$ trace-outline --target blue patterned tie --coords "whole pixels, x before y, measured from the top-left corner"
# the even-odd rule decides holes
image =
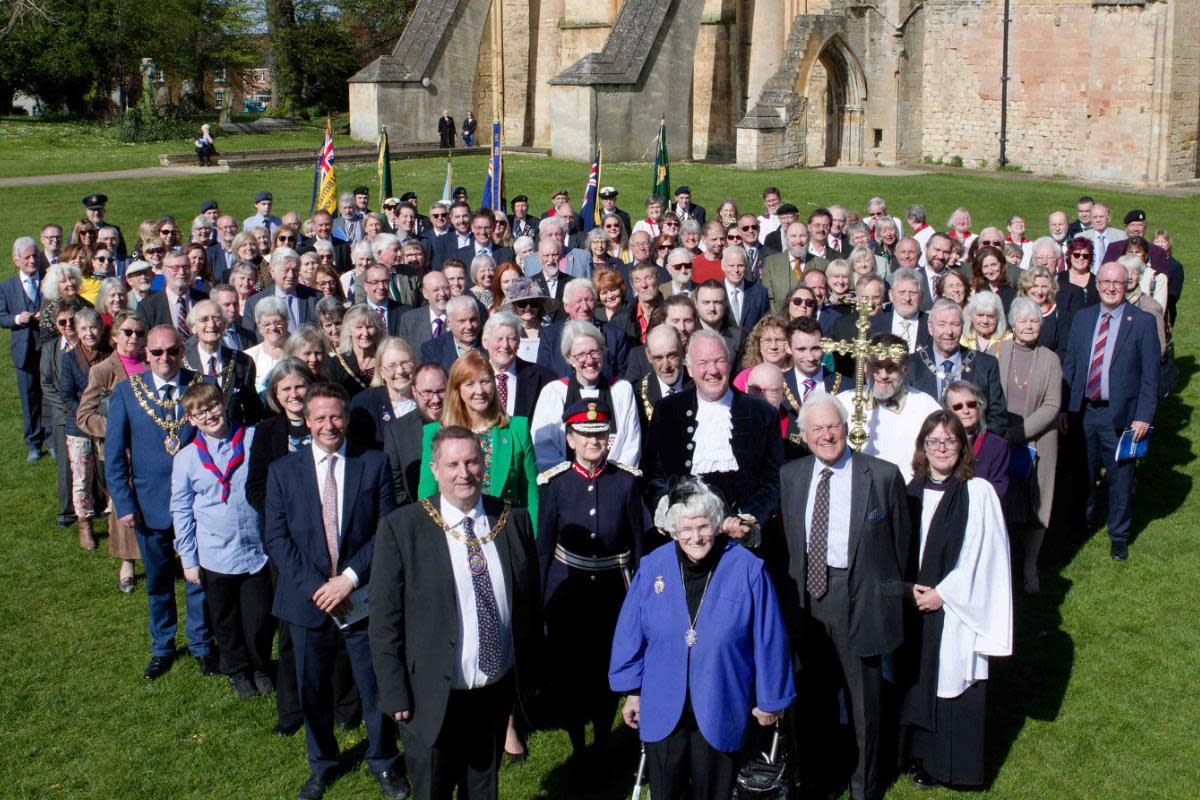
[[[478,664],[481,671],[490,678],[495,678],[499,674],[501,662],[501,647],[499,625],[499,613],[486,559],[473,529],[475,523],[471,517],[463,517],[462,526],[468,550],[468,564],[471,573],[476,602],[476,611],[479,634],[479,647]]]

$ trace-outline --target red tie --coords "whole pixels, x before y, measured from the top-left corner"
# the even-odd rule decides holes
[[[1100,324],[1094,344],[1089,370],[1086,388],[1086,395],[1092,402],[1099,402],[1101,398],[1102,369],[1106,344],[1112,312],[1103,312]]]
[[[505,372],[501,372],[496,375],[497,389],[497,393],[501,407],[507,410],[508,404],[508,388],[507,384],[508,374]]]

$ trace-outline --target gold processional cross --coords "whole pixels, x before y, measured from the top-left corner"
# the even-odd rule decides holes
[[[849,440],[854,449],[860,451],[867,440],[865,407],[867,400],[865,390],[865,370],[867,361],[889,359],[899,361],[908,355],[907,348],[901,345],[870,344],[867,335],[872,304],[870,298],[860,297],[854,306],[857,313],[857,336],[852,341],[822,339],[821,345],[824,352],[852,356],[855,362],[855,383]]]

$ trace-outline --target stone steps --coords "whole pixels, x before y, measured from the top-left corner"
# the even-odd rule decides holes
[[[230,171],[309,165],[315,162],[316,146],[308,149],[286,149],[251,151],[239,151],[218,154],[217,165]],[[335,164],[370,163],[376,161],[378,151],[375,145],[335,146]],[[389,149],[392,160],[446,156],[447,151],[431,143],[425,144],[393,146]],[[165,167],[191,166],[195,164],[195,154],[165,154],[159,156],[160,164]],[[548,157],[550,153],[550,148],[515,146],[503,148],[504,153]],[[453,156],[474,155],[487,155],[488,149],[476,147],[471,150],[454,149]]]

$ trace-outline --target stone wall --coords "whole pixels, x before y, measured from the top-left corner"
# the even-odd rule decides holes
[[[1195,16],[1178,10],[1184,4],[1149,0],[1118,4],[1103,0],[1031,0],[1012,4],[1007,156],[1010,164],[1039,173],[1136,182],[1159,182],[1194,177],[1197,97],[1196,54],[1200,40]],[[998,164],[1001,93],[1002,0],[942,0],[926,5],[924,27],[922,156],[948,162],[959,157],[967,167],[994,167]],[[1174,58],[1169,53],[1172,41],[1177,46]],[[1178,91],[1170,92],[1173,77]]]

